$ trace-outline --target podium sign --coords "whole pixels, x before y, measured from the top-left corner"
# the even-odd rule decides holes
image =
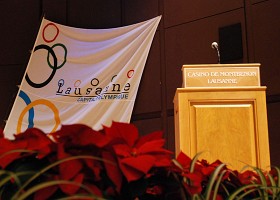
[[[244,64],[232,66],[228,65],[222,65],[216,66],[211,69],[209,65],[200,65],[188,67],[183,66],[183,73],[185,88],[177,88],[174,100],[175,136],[176,154],[182,151],[191,157],[195,156],[198,152],[203,152],[199,158],[212,162],[218,159],[227,164],[230,168],[240,170],[245,166],[249,165],[263,169],[267,169],[270,164],[269,146],[267,124],[266,101],[266,87],[260,86],[259,73],[258,64]],[[229,85],[222,83],[216,83],[213,87],[212,83],[207,83],[208,77],[199,76],[189,82],[189,75],[193,72],[203,72],[224,74],[223,72],[235,74],[236,73],[255,73],[253,80],[251,76],[247,76],[237,77],[238,81],[233,85]],[[221,75],[218,79],[224,79]]]
[[[248,86],[260,86],[260,79],[259,68],[260,64],[222,64],[224,65],[218,64],[214,64],[210,65],[184,65],[182,69],[183,73],[183,87],[227,87]]]

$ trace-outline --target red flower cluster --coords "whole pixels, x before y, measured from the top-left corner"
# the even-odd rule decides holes
[[[25,156],[36,153],[38,158],[42,158],[47,155],[52,151],[52,147],[53,142],[46,136],[46,134],[38,129],[28,129],[28,130],[21,134],[17,135],[15,135],[15,140],[11,140],[5,139],[3,134],[1,134],[2,136],[0,139],[0,167],[3,169],[13,161],[17,159],[22,157],[23,155],[22,151],[25,150],[24,155]]]
[[[217,167],[222,165],[222,162],[218,160],[210,164],[205,160],[195,162],[182,152],[180,152],[177,158],[175,163],[172,167],[172,171],[173,171],[179,174],[183,177],[182,182],[184,187],[190,195],[193,195],[202,193],[202,192],[205,187],[205,183],[209,182],[209,178],[213,172],[217,169]],[[229,177],[230,171],[226,166],[222,166],[222,168],[220,172],[224,171],[226,172],[222,177],[223,181]],[[216,198],[219,199],[223,199],[221,195],[218,194]]]
[[[35,193],[34,199],[47,199],[59,191],[69,195],[73,195],[79,193],[85,193],[84,189],[79,186],[83,185],[90,189],[93,193],[99,196],[103,195],[105,190],[107,195],[119,195],[123,182],[129,183],[144,178],[153,167],[169,167],[171,163],[170,155],[173,153],[164,148],[164,140],[162,137],[162,132],[155,132],[140,138],[137,128],[131,124],[113,122],[111,127],[105,127],[100,131],[95,131],[88,126],[77,124],[64,126],[57,132],[46,134],[35,128],[29,129],[23,133],[15,135],[15,140],[9,140],[4,137],[0,138],[0,169],[9,169],[9,165],[18,160],[35,154],[37,159],[47,159],[51,163],[63,161],[51,169],[47,176],[40,179],[45,181],[52,180],[59,180],[70,181],[76,184],[63,184],[53,185],[40,190]],[[109,180],[108,183],[104,183],[104,178],[105,174]],[[75,159],[71,158],[78,157]]]
[[[111,127],[104,127],[101,131],[96,131],[85,125],[77,124],[64,126],[57,132],[46,134],[39,129],[33,128],[15,136],[14,140],[4,139],[4,134],[0,130],[0,199],[15,199],[26,192],[31,199],[40,200],[61,198],[65,196],[76,196],[76,199],[95,199],[99,197],[124,200],[129,199],[169,199],[170,195],[174,199],[188,199],[195,196],[199,199],[225,199],[239,188],[243,186],[247,199],[259,197],[257,196],[263,193],[257,190],[262,183],[271,188],[265,189],[266,194],[273,196],[279,183],[280,169],[274,167],[270,173],[263,173],[257,170],[258,173],[248,170],[241,173],[229,169],[219,160],[209,164],[206,160],[191,159],[181,151],[176,159],[171,159],[173,153],[165,149],[162,132],[158,131],[140,137],[136,127],[131,124],[113,122]],[[39,184],[45,185],[38,189]]]

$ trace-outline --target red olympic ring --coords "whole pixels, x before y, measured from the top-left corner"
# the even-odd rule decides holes
[[[49,43],[54,41],[57,37],[59,33],[59,30],[57,26],[53,23],[48,23],[43,29],[43,31],[42,36],[45,42]],[[55,27],[57,31],[56,30],[56,34],[53,39],[49,40],[48,41],[45,37],[45,31],[48,26],[54,26]]]

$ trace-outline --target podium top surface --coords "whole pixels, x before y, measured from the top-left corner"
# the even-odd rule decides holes
[[[182,69],[183,79],[183,88],[192,87],[229,87],[252,86],[260,86],[260,69],[259,71],[260,63],[245,63],[243,64],[209,64],[187,65],[183,65]]]

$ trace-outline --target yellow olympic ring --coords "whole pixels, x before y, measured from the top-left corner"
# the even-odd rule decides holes
[[[36,100],[27,105],[22,112],[19,117],[17,128],[17,133],[18,135],[21,131],[21,128],[24,115],[33,107],[37,105],[42,104],[48,106],[54,113],[54,119],[56,123],[54,127],[51,132],[52,132],[56,131],[60,123],[59,112],[57,108],[56,108],[54,104],[47,100],[41,99],[37,99],[39,100]]]

